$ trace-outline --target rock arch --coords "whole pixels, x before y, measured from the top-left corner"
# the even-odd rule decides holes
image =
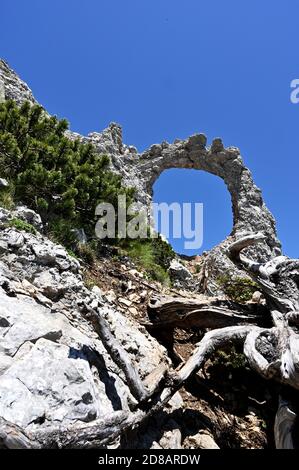
[[[115,123],[111,123],[105,131],[91,133],[87,137],[68,131],[67,136],[72,139],[79,139],[93,143],[100,153],[107,153],[111,159],[111,169],[121,175],[125,185],[135,187],[137,199],[142,205],[150,206],[153,192],[153,184],[164,170],[174,168],[197,169],[205,171],[222,178],[226,185],[231,196],[233,216],[233,228],[231,234],[221,243],[207,253],[203,268],[208,271],[206,278],[213,279],[216,275],[227,271],[231,273],[236,272],[234,264],[230,262],[224,252],[227,247],[231,242],[247,233],[262,232],[266,237],[265,241],[246,250],[257,262],[264,262],[281,253],[281,245],[277,237],[275,220],[263,201],[260,189],[255,185],[250,172],[243,163],[239,149],[234,147],[224,148],[221,139],[215,139],[210,147],[206,147],[206,137],[202,134],[196,134],[185,140],[177,140],[172,144],[165,142],[153,145],[140,155],[135,147],[122,144],[122,127]],[[14,73],[4,61],[0,59],[0,99],[13,99],[19,104],[27,100],[32,103],[36,102],[29,87]]]
[[[238,148],[234,147],[225,148],[220,138],[214,139],[210,147],[206,146],[206,137],[202,134],[195,134],[185,140],[177,140],[171,144],[167,142],[153,145],[147,150],[140,154],[135,147],[127,146],[122,143],[122,129],[118,124],[112,123],[101,133],[93,133],[89,135],[88,139],[93,142],[101,153],[106,151],[111,157],[111,168],[122,176],[125,185],[137,187],[136,193],[138,202],[149,207],[153,197],[153,185],[163,171],[171,168],[194,169],[202,170],[222,178],[227,187],[231,197],[233,217],[233,227],[229,236],[223,241],[203,256],[203,280],[200,288],[209,293],[217,294],[217,285],[214,281],[221,274],[240,275],[244,276],[228,258],[225,252],[230,243],[247,234],[261,232],[266,236],[264,242],[253,246],[243,251],[258,262],[263,263],[276,256],[281,255],[281,244],[277,237],[275,220],[263,201],[261,190],[255,185],[250,171],[244,164]]]
[[[220,139],[215,139],[211,147],[206,148],[206,137],[202,134],[197,134],[184,141],[176,141],[172,144],[164,143],[160,145],[154,145],[148,150],[141,154],[136,163],[139,175],[144,181],[146,190],[151,197],[154,183],[164,170],[174,168],[185,168],[202,170],[217,176],[223,179],[231,196],[233,217],[233,227],[231,235],[237,236],[243,232],[255,232],[262,231],[267,237],[265,249],[265,255],[269,255],[273,251],[277,254],[280,250],[280,243],[277,238],[275,220],[265,204],[260,191],[254,183],[250,172],[244,165],[238,149],[234,147],[224,148]]]
[[[249,233],[262,232],[266,237],[265,242],[243,251],[258,262],[263,263],[276,256],[281,255],[281,244],[277,237],[275,220],[263,201],[261,190],[255,184],[249,170],[244,164],[238,148],[234,147],[224,148],[221,139],[215,139],[210,147],[206,147],[206,138],[202,133],[190,137],[186,140],[177,140],[172,144],[165,142],[161,144],[152,146],[143,153],[134,157],[133,162],[134,170],[145,191],[147,203],[151,201],[154,183],[164,170],[172,168],[183,168],[196,169],[208,172],[223,179],[231,196],[233,219],[233,227],[231,233],[226,239],[204,255],[201,272],[202,274],[199,288],[207,293],[217,294],[219,287],[216,281],[219,276],[224,274],[245,276],[244,272],[238,270],[234,264],[229,260],[225,252],[231,242]],[[132,163],[131,157],[128,162]]]

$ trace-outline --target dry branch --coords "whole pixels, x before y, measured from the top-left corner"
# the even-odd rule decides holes
[[[107,351],[115,362],[123,372],[126,378],[128,386],[133,396],[139,401],[143,401],[149,394],[144,385],[135,366],[132,362],[131,358],[125,350],[119,343],[111,332],[109,324],[100,313],[87,305],[85,305],[86,312],[86,318],[90,320],[94,327]]]

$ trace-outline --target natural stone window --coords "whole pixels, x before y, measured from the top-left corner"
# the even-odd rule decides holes
[[[192,203],[192,223],[190,228],[194,231],[194,224],[195,220],[194,211],[194,203],[203,203],[203,245],[197,249],[184,250],[184,242],[188,238],[184,238],[183,224],[182,217],[180,227],[182,235],[182,239],[174,239],[171,229],[169,241],[177,253],[183,253],[187,255],[191,255],[200,254],[204,251],[212,248],[217,245],[227,237],[231,232],[233,227],[232,206],[230,195],[222,179],[219,178],[206,172],[189,169],[171,169],[163,171],[153,186],[153,202],[158,204],[165,202],[169,204],[175,202],[180,204],[182,209],[182,203]],[[161,226],[161,220],[156,220],[155,229],[160,232]],[[172,218],[170,221],[170,227],[172,230]]]

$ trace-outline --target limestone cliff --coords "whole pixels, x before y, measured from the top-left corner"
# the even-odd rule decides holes
[[[93,132],[86,137],[67,131],[67,137],[93,143],[99,153],[110,155],[111,169],[121,175],[124,185],[136,187],[136,201],[149,210],[155,181],[166,168],[191,168],[209,172],[223,179],[231,195],[234,227],[228,238],[200,258],[196,281],[190,283],[191,289],[179,290],[148,282],[129,259],[114,260],[110,255],[98,259],[96,266],[91,269],[44,236],[40,216],[26,207],[18,207],[12,211],[0,209],[0,448],[80,447],[204,448],[231,447],[264,447],[268,446],[264,425],[275,420],[272,411],[278,393],[266,385],[264,379],[270,379],[298,390],[298,262],[282,256],[274,220],[241,157],[237,147],[224,148],[221,139],[215,139],[209,147],[203,134],[196,134],[185,140],[153,145],[143,153],[123,143],[121,126],[112,122],[103,132]],[[255,278],[258,291],[248,303],[226,297],[214,280],[225,273],[233,276],[237,273]],[[29,87],[1,59],[0,64],[0,100],[12,99],[19,103],[36,101]],[[296,417],[286,401],[280,400],[275,427],[276,447],[295,447],[291,434]],[[229,365],[223,363],[223,354],[209,362],[211,354],[233,341],[244,344],[242,355],[237,348]],[[32,234],[12,225],[14,218],[28,222],[36,228]],[[229,389],[236,368],[244,383],[237,382],[235,396]],[[186,277],[186,268],[172,266]],[[267,413],[259,409],[261,403],[267,403]],[[207,364],[203,373],[197,371]]]

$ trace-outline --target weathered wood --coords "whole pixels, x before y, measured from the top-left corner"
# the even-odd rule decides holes
[[[246,338],[244,346],[244,352],[252,368],[266,379],[274,379],[299,391],[299,336],[297,327],[299,323],[299,260],[293,260],[281,255],[263,264],[257,264],[240,254],[242,249],[263,240],[261,234],[255,234],[236,241],[228,250],[229,257],[237,264],[245,268],[258,284],[266,299],[268,306],[272,311],[273,328],[261,330],[253,330]],[[296,417],[295,411],[291,410],[287,402],[281,400],[276,417],[274,430],[276,447],[287,449],[294,447],[292,431]]]
[[[183,366],[176,374],[173,378],[175,383],[183,383],[204,364],[211,354],[225,345],[232,341],[236,342],[240,342],[244,341],[246,337],[255,327],[251,326],[236,326],[234,327],[230,327],[214,330],[206,333],[202,340],[197,344],[195,349],[191,356]]]
[[[253,329],[247,336],[244,345],[244,353],[248,361],[250,366],[262,376],[267,379],[273,378],[274,374],[274,367],[279,368],[280,364],[278,361],[273,362],[270,364],[268,360],[257,350],[256,346],[256,342],[258,338],[260,338],[262,333],[266,333],[270,330],[262,329]]]
[[[257,323],[266,312],[266,309],[261,305],[252,304],[242,305],[223,298],[210,298],[203,296],[199,296],[198,298],[190,299],[183,297],[173,297],[169,296],[161,297],[156,296],[151,299],[148,306],[148,313],[151,323],[147,326],[169,328],[169,327],[192,328],[210,328],[212,329],[242,324]]]
[[[217,328],[205,334],[191,356],[181,368],[169,374],[165,386],[163,382],[166,371],[158,371],[149,380],[150,386],[147,390],[137,374],[137,379],[129,357],[120,349],[109,329],[109,325],[102,326],[97,317],[97,312],[92,311],[92,319],[106,348],[124,371],[132,389],[142,405],[142,411],[133,413],[138,417],[132,417],[130,426],[139,424],[157,411],[162,409],[171,397],[188,379],[192,374],[199,370],[214,351],[233,341],[244,342],[244,352],[252,368],[266,379],[273,379],[299,390],[299,349],[298,334],[290,326],[298,322],[298,293],[299,266],[296,261],[278,257],[263,265],[250,260],[241,254],[241,250],[266,239],[262,234],[251,234],[234,243],[228,251],[229,256],[238,264],[242,265],[257,281],[267,300],[269,309],[271,309],[274,326],[270,328],[261,328],[256,325],[247,325],[251,322],[257,323],[259,316],[250,314],[242,308],[233,311],[232,303],[224,305],[224,300],[204,298],[190,299],[174,297],[156,298],[149,304],[149,311],[152,322],[165,328],[182,327]],[[276,445],[284,448],[292,446],[289,430],[296,416],[285,407],[281,406],[276,417],[275,432]],[[118,427],[107,439],[117,436],[121,431]],[[291,276],[291,293],[289,296],[289,280]],[[238,323],[245,324],[238,327]],[[120,357],[126,359],[120,361]]]
[[[266,240],[266,236],[263,233],[260,232],[256,233],[250,233],[243,237],[239,238],[230,244],[228,248],[228,256],[236,262],[242,261],[241,260],[240,254],[242,250],[258,243],[262,242]],[[252,262],[250,259],[249,266],[254,265],[254,264],[258,266],[260,264]],[[242,260],[248,260],[243,255]]]
[[[149,394],[148,390],[145,387],[140,377],[136,367],[133,363],[130,357],[123,347],[119,343],[111,332],[108,322],[103,318],[99,312],[85,304],[85,316],[91,321],[103,344],[114,361],[120,368],[123,371],[127,381],[128,386],[133,396],[139,401],[143,401]]]
[[[76,425],[51,427],[35,431],[27,432],[15,425],[1,418],[0,421],[0,446],[11,449],[31,448],[35,449],[42,448],[101,448],[107,441],[112,439],[131,428],[137,423],[144,418],[145,414],[143,411],[139,410],[131,413],[120,411],[115,412],[111,418],[94,420],[90,423],[81,423]]]
[[[278,410],[276,415],[274,429],[275,443],[276,449],[294,449],[295,447],[293,437],[293,432],[295,423],[297,416],[295,412],[291,409],[288,402],[284,400],[280,397]]]

